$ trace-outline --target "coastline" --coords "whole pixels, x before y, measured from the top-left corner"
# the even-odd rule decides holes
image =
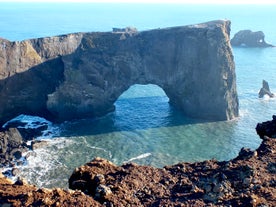
[[[162,168],[156,168],[148,166],[140,166],[134,163],[128,163],[121,166],[117,166],[107,160],[100,158],[96,158],[90,162],[76,169],[69,180],[69,185],[72,190],[36,188],[35,186],[27,184],[24,180],[19,180],[14,183],[0,175],[0,187],[1,205],[24,206],[34,205],[47,206],[53,205],[58,206],[124,206],[128,205],[135,206],[162,206],[166,205],[199,206],[274,206],[276,198],[276,179],[275,175],[276,171],[276,138],[276,117],[273,115],[273,120],[266,122],[257,125],[256,130],[262,140],[262,142],[258,149],[253,151],[243,148],[240,152],[238,157],[229,161],[220,162],[215,160],[209,160],[202,162],[189,163],[185,162]]]

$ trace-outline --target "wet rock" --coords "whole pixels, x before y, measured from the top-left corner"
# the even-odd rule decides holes
[[[31,150],[34,150],[47,146],[48,142],[43,140],[35,140],[31,142]]]
[[[35,139],[37,137],[41,136],[43,133],[43,131],[48,129],[48,123],[44,122],[33,122],[32,124],[37,127],[32,128],[26,127],[26,123],[24,123],[18,120],[13,120],[11,121],[10,121],[6,124],[5,125],[4,129],[15,128],[19,131],[24,141],[27,141]]]
[[[17,168],[13,168],[11,172],[12,176],[17,176],[20,172],[21,171]]]
[[[256,127],[256,130],[258,134],[261,137],[259,138],[265,139],[269,139],[269,137],[276,137],[276,117],[274,114],[271,121],[267,121],[262,123],[258,123]]]
[[[13,149],[10,154],[16,159],[18,160],[19,159],[22,157],[22,150],[20,149]]]
[[[254,151],[250,150],[252,149],[246,148],[242,148],[239,153],[238,157],[241,158],[248,158],[254,155]]]
[[[271,122],[268,122],[263,125],[263,139],[260,147],[256,150],[257,154],[248,149],[243,149],[238,157],[232,160],[225,162],[221,162],[214,160],[192,163],[187,162],[161,168],[156,168],[149,166],[142,166],[135,164],[126,164],[121,166],[117,166],[111,162],[101,158],[97,158],[78,168],[74,171],[69,180],[69,187],[83,191],[66,191],[61,189],[38,190],[33,186],[20,183],[17,185],[8,184],[4,179],[0,177],[0,204],[8,200],[17,206],[23,206],[27,203],[30,206],[50,206],[56,204],[57,199],[62,207],[68,203],[68,206],[180,206],[208,206],[212,207],[231,206],[252,206],[256,207],[265,206],[275,206],[276,195],[275,192],[276,181],[275,177],[276,149],[276,139],[267,136],[266,131],[270,132],[276,129],[269,129]],[[276,121],[274,116],[272,122]]]
[[[10,128],[6,130],[1,129],[0,134],[0,167],[3,166],[12,165],[13,163],[11,162],[15,159],[19,160],[22,156],[22,153],[27,151],[27,148],[25,143],[19,131],[15,128]]]

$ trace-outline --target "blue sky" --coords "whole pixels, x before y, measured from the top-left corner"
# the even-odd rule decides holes
[[[202,4],[276,4],[276,0],[223,0],[175,0],[0,0],[0,2],[97,2],[102,3],[106,2],[113,3],[123,3],[121,2],[128,3],[183,3]]]

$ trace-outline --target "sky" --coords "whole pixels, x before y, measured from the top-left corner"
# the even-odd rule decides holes
[[[95,3],[93,2],[106,3],[181,3],[186,4],[184,3],[195,4],[276,4],[276,0],[0,0],[0,2],[88,2]]]

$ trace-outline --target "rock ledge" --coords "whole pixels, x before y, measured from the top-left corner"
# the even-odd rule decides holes
[[[16,182],[15,184],[3,177],[0,177],[0,205],[25,206],[119,206],[246,206],[248,207],[275,206],[276,196],[276,138],[276,116],[272,116],[274,120],[258,124],[256,128],[257,132],[263,140],[260,146],[257,150],[253,151],[242,148],[237,158],[229,161],[219,162],[215,160],[210,160],[202,162],[190,163],[184,162],[171,166],[167,166],[161,169],[148,166],[140,166],[134,163],[128,163],[121,166],[117,166],[107,160],[100,158],[96,158],[90,162],[75,169],[69,180],[69,187],[75,190],[51,189],[39,189],[34,186],[21,182]]]

